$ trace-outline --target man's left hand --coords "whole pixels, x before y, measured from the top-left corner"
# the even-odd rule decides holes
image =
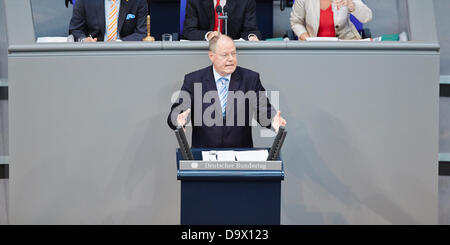
[[[272,123],[272,127],[276,130],[274,131],[278,132],[280,126],[281,126],[285,127],[286,125],[286,120],[281,117],[281,113],[282,112],[278,111],[276,116],[273,118]]]

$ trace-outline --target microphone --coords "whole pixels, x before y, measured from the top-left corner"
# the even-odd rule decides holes
[[[228,29],[227,31],[228,27],[227,29],[228,25],[228,12],[227,14],[228,9],[228,5],[225,5],[223,8],[223,15],[225,15],[221,17],[224,19],[225,23],[224,30],[225,28],[225,35],[228,35]]]
[[[66,8],[68,8],[68,4],[71,3],[73,6],[74,2],[73,0],[65,0],[65,4]]]
[[[286,2],[288,1],[285,0],[280,0],[280,11],[284,11],[286,6]]]
[[[216,12],[219,14],[223,13],[222,12],[222,8],[220,4],[218,4],[216,8]]]

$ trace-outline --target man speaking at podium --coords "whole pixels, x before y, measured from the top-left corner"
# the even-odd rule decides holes
[[[192,111],[192,147],[197,148],[253,148],[252,131],[251,126],[252,118],[255,118],[262,127],[273,128],[276,132],[280,126],[286,126],[286,121],[281,117],[281,113],[273,108],[265,94],[265,90],[259,78],[259,74],[250,70],[237,66],[236,48],[232,39],[225,35],[214,36],[210,41],[209,57],[213,65],[186,75],[177,101],[172,105],[167,124],[174,130],[178,126],[185,126],[189,115]]]
[[[107,41],[142,41],[145,36],[147,31],[146,18],[148,11],[148,6],[146,0],[77,0],[74,6],[69,28],[69,32],[74,36],[76,41],[88,42]]]
[[[227,23],[228,36],[234,39],[240,39],[240,38],[251,41],[256,41],[261,40],[262,36],[258,29],[256,18],[256,4],[255,0],[187,0],[186,13],[183,29],[183,37],[189,40],[209,40],[220,33],[225,33],[225,23]],[[226,22],[218,17],[224,15],[226,12],[229,20]]]

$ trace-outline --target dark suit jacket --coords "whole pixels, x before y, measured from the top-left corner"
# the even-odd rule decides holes
[[[191,107],[191,120],[193,125],[192,138],[192,147],[197,148],[253,148],[251,121],[249,115],[256,116],[258,123],[262,126],[271,128],[271,118],[277,114],[265,95],[261,97],[259,93],[264,94],[264,89],[259,78],[259,74],[250,70],[238,67],[231,76],[231,80],[229,86],[229,91],[241,91],[246,95],[250,91],[254,91],[257,96],[253,103],[249,100],[242,101],[234,100],[229,92],[226,111],[228,120],[233,114],[232,124],[225,124],[222,114],[212,66],[211,66],[186,75],[181,90],[189,93],[190,101],[184,101],[180,98],[172,106],[168,119],[168,124],[172,129],[176,129],[176,116],[183,110]],[[203,119],[203,115],[218,115],[223,124],[219,126],[217,125],[207,125]],[[212,103],[202,103],[201,106],[194,106],[196,100],[203,101],[204,96],[208,91],[213,91],[214,99],[208,101]],[[245,124],[238,124],[238,118],[237,114],[245,109]],[[201,92],[194,89],[195,84],[201,85]],[[197,115],[203,125],[195,125]],[[211,113],[211,109],[215,104],[217,113]],[[266,103],[258,103],[261,101]],[[199,98],[200,94],[203,97]],[[213,102],[218,101],[218,103]]]
[[[69,33],[73,35],[76,40],[91,36],[99,41],[103,41],[105,33],[105,7],[104,0],[77,0],[73,10],[73,15],[70,22]],[[126,41],[141,41],[146,35],[147,31],[146,18],[148,11],[148,6],[146,0],[121,0],[119,12],[118,27],[118,32],[121,40]],[[134,18],[126,20],[127,14],[131,14],[136,17]]]
[[[247,40],[249,34],[254,33],[261,41],[262,37],[258,29],[256,19],[256,4],[255,0],[228,0],[224,8],[228,14],[228,36],[234,39],[242,38]],[[205,40],[205,36],[208,31],[213,31],[215,20],[215,14],[214,5],[212,0],[187,0],[185,21],[183,27],[183,35],[185,39],[192,40]]]

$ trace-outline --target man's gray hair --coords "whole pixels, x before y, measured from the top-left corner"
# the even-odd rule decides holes
[[[217,44],[221,39],[226,38],[230,40],[231,41],[233,41],[234,40],[230,37],[224,34],[220,34],[222,35],[217,35],[210,39],[209,44],[209,50],[214,53],[215,53]]]

